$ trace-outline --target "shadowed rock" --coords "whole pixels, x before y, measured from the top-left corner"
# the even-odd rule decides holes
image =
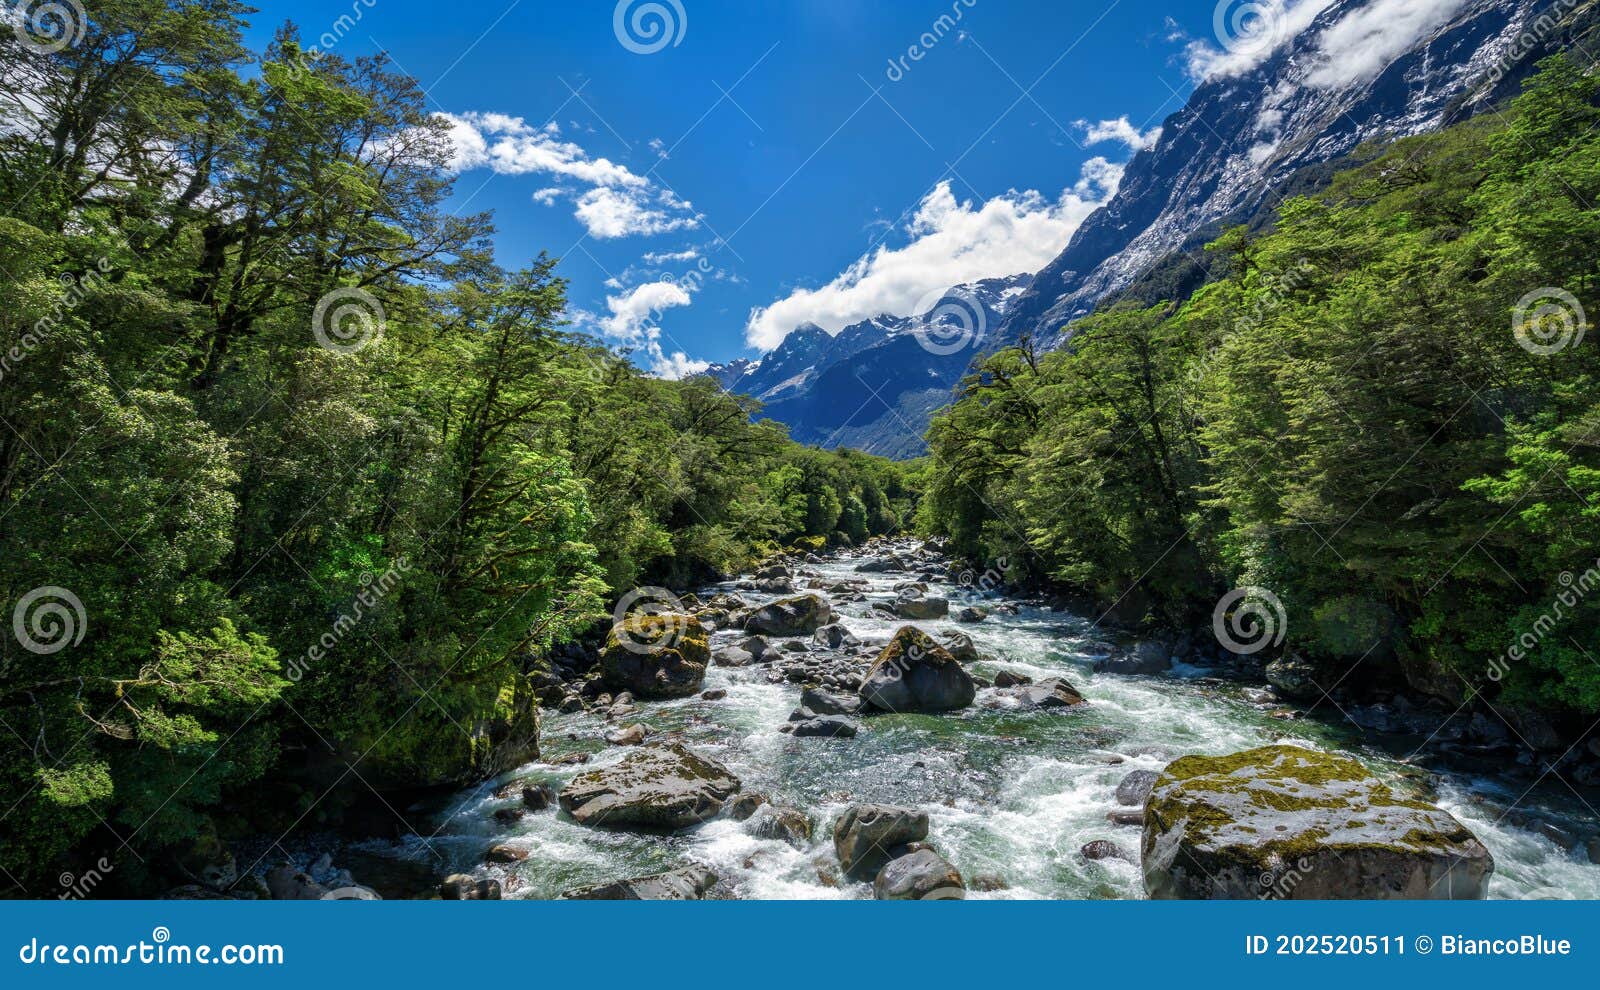
[[[581,824],[594,827],[651,831],[674,831],[695,825],[719,814],[725,801],[738,792],[741,783],[726,767],[679,744],[643,746],[615,765],[591,770],[572,779],[560,793],[560,806]]]

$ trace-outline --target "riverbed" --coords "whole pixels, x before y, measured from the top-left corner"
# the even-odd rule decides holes
[[[1156,676],[1097,674],[1091,669],[1108,636],[1090,618],[1015,601],[1017,614],[992,613],[983,623],[917,622],[935,635],[959,628],[992,660],[969,666],[986,679],[1004,669],[1039,679],[1064,675],[1090,702],[1072,711],[1015,711],[999,707],[992,688],[980,692],[976,706],[950,715],[887,715],[861,719],[854,739],[794,738],[779,731],[799,703],[799,686],[770,682],[768,669],[711,667],[704,688],[726,690],[724,699],[645,702],[621,724],[594,713],[546,714],[542,735],[546,762],[579,751],[592,755],[584,767],[537,762],[460,795],[436,817],[434,829],[396,843],[367,844],[366,851],[415,860],[439,872],[496,877],[509,898],[549,898],[569,889],[701,863],[722,878],[717,896],[765,899],[870,898],[870,885],[837,880],[830,825],[849,803],[872,802],[917,806],[931,817],[930,840],[968,879],[972,898],[1136,899],[1144,896],[1138,861],[1140,828],[1108,821],[1118,783],[1133,770],[1157,770],[1181,755],[1226,753],[1279,742],[1350,753],[1396,787],[1423,793],[1467,824],[1496,857],[1492,898],[1600,898],[1600,867],[1591,863],[1583,843],[1599,831],[1593,795],[1576,792],[1552,776],[1534,787],[1529,775],[1469,775],[1421,768],[1411,741],[1373,736],[1325,705],[1289,722],[1282,719],[1284,704],[1263,703],[1261,687],[1232,683],[1191,667]],[[561,785],[578,772],[622,759],[631,749],[604,743],[604,734],[636,721],[657,737],[672,734],[723,763],[750,789],[810,814],[816,833],[807,849],[749,834],[745,823],[719,817],[681,836],[652,836],[589,829],[552,809],[505,823],[493,814],[518,802],[494,797],[509,781]],[[849,556],[803,566],[824,582],[867,581],[867,602],[834,602],[835,619],[871,646],[882,645],[904,622],[872,614],[870,599],[888,597],[909,574],[861,574],[855,568],[867,558]],[[1009,600],[949,581],[930,581],[930,594],[992,607]],[[485,866],[484,851],[501,842],[528,853],[518,864]],[[1105,839],[1127,851],[1128,859],[1085,859],[1081,847]],[[1581,839],[1571,850],[1536,830],[1540,821]],[[783,596],[739,591],[752,604]],[[727,631],[714,634],[714,648],[743,635]],[[703,590],[700,597],[735,588],[729,583]]]

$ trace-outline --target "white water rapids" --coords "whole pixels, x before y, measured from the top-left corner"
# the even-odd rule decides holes
[[[1296,721],[1276,721],[1245,687],[1199,677],[1200,670],[1146,678],[1092,673],[1090,645],[1106,638],[1082,617],[1024,606],[1018,615],[995,614],[982,623],[917,622],[936,634],[958,627],[997,662],[972,665],[972,671],[990,678],[1002,668],[1040,678],[1065,675],[1091,703],[1075,711],[1016,712],[984,707],[985,691],[968,711],[941,716],[895,715],[858,719],[860,734],[852,739],[793,738],[778,731],[798,704],[799,686],[768,683],[766,667],[710,668],[704,687],[727,689],[726,699],[639,703],[639,712],[617,724],[591,713],[546,716],[542,737],[546,760],[579,749],[594,755],[585,767],[533,764],[461,795],[439,816],[437,833],[383,846],[382,853],[425,861],[436,870],[498,877],[510,897],[547,898],[576,886],[629,878],[698,862],[722,878],[721,894],[744,898],[870,898],[869,885],[835,882],[831,823],[849,803],[875,802],[919,806],[931,816],[931,841],[968,879],[1004,889],[971,892],[971,898],[1131,899],[1144,896],[1137,862],[1140,829],[1107,821],[1117,784],[1134,769],[1158,770],[1181,754],[1223,754],[1281,741],[1352,753],[1385,779],[1410,787],[1429,775],[1399,758],[1330,709]],[[664,837],[586,829],[555,810],[529,814],[512,824],[497,821],[492,812],[518,803],[493,797],[511,779],[560,785],[578,772],[622,759],[631,749],[605,745],[604,733],[638,720],[656,735],[679,731],[687,743],[726,764],[749,789],[810,814],[816,832],[808,850],[747,834],[746,824],[721,817],[682,835]],[[1600,867],[1590,863],[1582,842],[1600,829],[1586,797],[1551,779],[1529,791],[1527,780],[1446,775],[1431,796],[1470,827],[1496,856],[1492,896],[1506,898],[1600,898]],[[871,645],[881,645],[901,623],[868,618],[869,603],[835,603],[835,618]],[[859,575],[855,559],[807,566],[828,582],[866,579],[870,597],[884,597],[909,574]],[[1502,820],[1501,808],[1511,806],[1581,837],[1573,851]],[[1099,838],[1114,841],[1134,860],[1085,860],[1079,848]],[[507,866],[485,866],[482,854],[496,842],[526,849],[527,860]],[[976,597],[949,583],[931,582],[931,594],[950,596],[953,605]],[[761,603],[778,596],[745,592],[744,598]],[[736,637],[718,632],[713,648]]]

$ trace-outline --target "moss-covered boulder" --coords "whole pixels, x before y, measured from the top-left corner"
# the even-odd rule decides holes
[[[753,634],[782,638],[811,635],[832,621],[831,607],[826,599],[813,593],[779,600],[754,610],[745,621],[745,630]]]
[[[627,691],[642,699],[665,699],[687,697],[700,691],[711,657],[708,632],[698,619],[688,615],[633,613],[612,628],[601,654],[601,671],[606,686],[614,691]]]
[[[1491,854],[1465,826],[1439,807],[1399,796],[1353,759],[1291,746],[1272,746],[1221,757],[1184,757],[1165,767],[1145,804],[1142,861],[1146,890],[1153,899],[1475,899],[1485,897],[1494,865]]]
[[[976,696],[976,684],[952,653],[926,633],[913,626],[905,626],[897,632],[864,677],[859,692],[864,705],[873,710],[903,713],[917,712],[928,713],[960,709],[971,705]]]
[[[581,824],[599,828],[660,832],[669,832],[687,828],[718,815],[726,801],[740,790],[740,782],[726,767],[677,743],[642,747],[615,764],[585,772],[572,779],[559,794],[560,807]]]
[[[860,880],[871,880],[892,860],[910,851],[904,848],[909,843],[926,840],[929,829],[929,819],[927,813],[911,808],[886,805],[856,805],[848,808],[835,823],[833,835],[836,853],[845,875]]]

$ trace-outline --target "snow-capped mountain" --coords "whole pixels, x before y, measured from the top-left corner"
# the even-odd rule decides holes
[[[884,314],[844,328],[834,335],[810,323],[791,332],[779,346],[756,361],[738,360],[705,371],[731,392],[753,396],[766,404],[762,416],[785,423],[798,441],[830,447],[847,446],[889,456],[911,457],[926,451],[922,437],[933,412],[949,402],[952,390],[993,331],[1030,284],[1032,276],[1024,274],[953,287],[923,312],[904,316]]]
[[[1188,249],[1202,265],[1197,248],[1226,223],[1241,222],[1272,202],[1298,172],[1343,158],[1365,142],[1411,136],[1459,122],[1515,94],[1538,60],[1567,45],[1594,20],[1596,0],[1334,0],[1293,37],[1273,38],[1285,25],[1267,23],[1259,40],[1245,43],[1244,58],[1226,60],[1193,93],[1184,109],[1165,120],[1160,142],[1129,162],[1117,196],[1082,225],[1062,255],[1040,273],[995,335],[999,343],[1014,343],[1026,334],[1048,347],[1061,343],[1066,325],[1120,291],[1175,252]],[[1251,44],[1261,48],[1251,66]]]

